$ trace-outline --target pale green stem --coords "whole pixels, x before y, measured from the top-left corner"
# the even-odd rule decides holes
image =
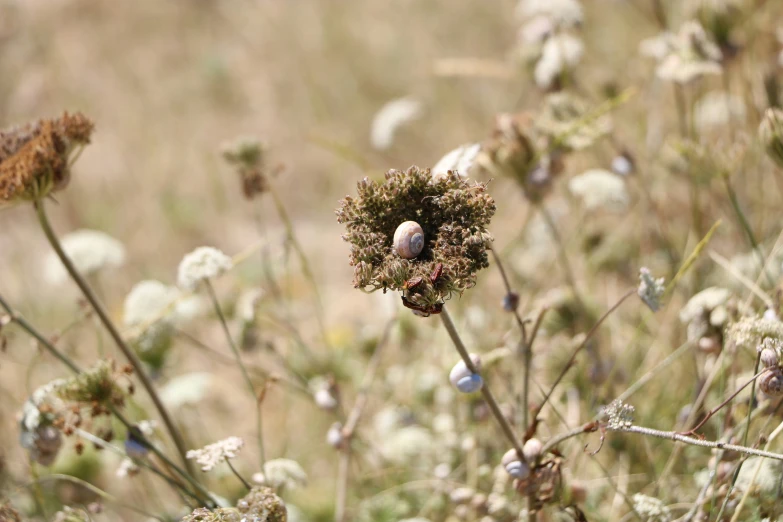
[[[165,425],[176,447],[179,454],[189,473],[193,474],[192,463],[186,459],[186,448],[182,437],[155,389],[141,362],[134,352],[127,344],[110,318],[107,312],[84,278],[64,251],[47,218],[44,201],[39,199],[34,205],[42,229],[50,244],[70,275],[94,310],[101,321],[120,350],[130,363],[142,385],[146,390]]]
[[[262,406],[247,368],[242,360],[240,352],[232,337],[227,321],[219,302],[213,286],[207,278],[204,283],[205,288],[206,287],[214,308],[220,322],[228,343],[233,353],[247,387],[255,404],[256,414],[257,437],[258,441],[261,470],[263,471],[265,463],[265,451],[263,439],[263,419],[261,410]]]

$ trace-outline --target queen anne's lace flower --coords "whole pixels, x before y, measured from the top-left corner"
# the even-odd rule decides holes
[[[233,436],[195,450],[189,450],[185,456],[189,459],[195,459],[203,471],[210,471],[218,464],[229,459],[234,458],[238,455],[239,451],[244,445],[243,439]]]
[[[67,234],[60,239],[64,251],[80,273],[87,275],[93,274],[105,268],[112,267],[118,267],[124,264],[126,257],[126,251],[121,242],[100,231],[83,229]],[[59,258],[52,252],[46,258],[44,268],[45,279],[53,284],[58,284],[68,280],[68,273]]]
[[[536,85],[544,90],[552,86],[562,73],[574,68],[581,60],[584,50],[584,45],[580,39],[567,33],[562,33],[547,39],[543,45],[540,58],[536,64],[534,74]]]
[[[370,139],[374,148],[381,150],[388,149],[393,143],[394,137],[399,127],[408,123],[416,119],[420,116],[422,110],[422,106],[421,102],[413,98],[405,97],[393,100],[384,105],[376,114],[372,122]]]
[[[200,247],[185,256],[179,266],[178,273],[178,285],[183,288],[189,290],[194,290],[204,281],[218,276],[230,270],[233,266],[233,262],[230,257],[219,250],[212,247]]]
[[[267,461],[264,465],[264,472],[257,478],[262,483],[277,490],[284,489],[290,490],[306,486],[307,482],[307,474],[298,462],[290,459],[279,458]]]
[[[648,522],[670,522],[672,518],[670,510],[665,505],[662,501],[656,498],[637,493],[633,496],[634,508],[637,513],[641,516],[643,521]]]
[[[679,83],[687,83],[696,78],[706,75],[722,74],[722,67],[720,63],[722,56],[720,48],[713,42],[709,38],[700,24],[695,21],[689,21],[682,25],[677,35],[673,36],[668,35],[643,45],[642,51],[659,58],[659,64],[655,72],[659,78]]]
[[[569,182],[569,188],[571,192],[582,200],[586,209],[593,210],[600,208],[617,209],[624,209],[630,203],[624,180],[611,172],[601,169],[592,169],[572,178]]]

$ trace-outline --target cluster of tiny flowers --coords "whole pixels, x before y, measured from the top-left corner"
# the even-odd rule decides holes
[[[195,459],[203,471],[210,471],[218,464],[226,460],[237,457],[239,451],[244,445],[243,439],[233,436],[195,450],[189,450],[185,456],[189,459]]]
[[[86,275],[90,275],[98,272],[105,268],[122,266],[126,258],[126,252],[122,243],[101,231],[91,230],[79,230],[61,237],[61,245],[66,255],[72,262],[79,272]],[[68,280],[68,275],[57,254],[51,253],[46,258],[44,268],[45,279],[54,285]]]
[[[608,418],[607,425],[610,430],[622,430],[630,427],[633,423],[633,415],[636,409],[632,406],[624,403],[620,400],[616,400],[603,409],[603,414]]]
[[[199,247],[184,257],[179,266],[178,273],[178,285],[183,288],[189,290],[196,290],[203,281],[216,277],[230,270],[233,266],[233,262],[231,258],[216,248],[210,247]]]
[[[188,515],[182,518],[182,522],[285,522],[289,519],[285,502],[269,487],[254,487],[247,495],[237,501],[236,507],[230,507],[218,508],[211,511],[206,508],[198,508]]]
[[[385,183],[381,184],[366,178],[358,183],[358,197],[347,196],[336,211],[338,222],[345,224],[347,230],[342,238],[351,244],[350,263],[354,268],[354,286],[368,291],[383,290],[398,290],[403,292],[403,302],[410,307],[428,313],[437,313],[445,300],[475,285],[477,271],[488,266],[487,248],[491,240],[487,227],[495,211],[494,201],[486,192],[485,186],[478,183],[470,184],[453,171],[446,176],[434,180],[429,170],[412,167],[405,171],[392,170],[387,173]],[[395,232],[402,223],[415,221],[423,232],[423,249],[414,258],[404,258],[394,246]]]
[[[684,84],[702,76],[719,74],[723,71],[720,62],[722,55],[721,50],[715,43],[711,41],[701,25],[695,21],[688,21],[682,25],[678,34],[664,33],[655,38],[642,42],[641,47],[642,53],[657,59],[659,63],[656,72],[657,76],[662,79]]]
[[[629,197],[624,179],[604,169],[592,169],[570,179],[568,186],[571,192],[582,200],[586,210],[593,210],[603,208],[621,210],[626,208],[629,202]]]
[[[754,317],[745,317],[730,325],[727,330],[727,338],[737,346],[744,348],[757,348],[768,339],[777,349],[783,342],[783,323],[777,320]]]
[[[258,483],[273,488],[278,491],[285,489],[291,490],[306,486],[308,481],[307,475],[305,471],[297,461],[281,458],[267,461],[264,465],[264,472],[260,473],[254,474],[253,481]]]
[[[663,295],[665,291],[664,278],[654,278],[648,268],[642,267],[639,272],[640,283],[637,292],[642,301],[654,312],[658,311],[660,307],[660,299]]]
[[[670,511],[661,500],[638,493],[633,496],[634,510],[641,516],[643,521],[648,522],[669,522],[673,519]]]

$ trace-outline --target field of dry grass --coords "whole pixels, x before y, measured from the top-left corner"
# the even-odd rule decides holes
[[[783,246],[783,113],[771,110],[783,101],[783,4],[778,0],[431,0],[169,0],[0,0],[0,129],[78,111],[96,124],[88,145],[75,147],[68,188],[22,200],[3,193],[16,152],[3,149],[19,130],[0,133],[0,301],[0,462],[0,520],[179,520],[198,506],[240,508],[247,486],[225,465],[182,473],[173,430],[190,450],[236,435],[245,441],[233,463],[238,475],[288,507],[288,521],[424,522],[774,520],[782,516],[783,446],[777,437],[783,388],[781,305]],[[477,255],[489,257],[473,288],[463,289],[453,254],[423,253],[446,266],[442,279],[411,285],[415,259],[405,285],[371,267],[372,277],[393,289],[369,294],[355,289],[346,231],[356,253],[373,241],[335,219],[335,210],[365,176],[382,184],[387,169],[432,168],[450,149],[479,142],[482,150],[460,181],[432,185],[458,201],[484,182],[497,210],[487,230],[466,217],[459,224],[484,239]],[[43,435],[24,426],[32,403],[38,416],[59,415],[29,401],[40,385],[71,375],[54,352],[84,368],[110,358],[122,398],[56,399],[67,421],[58,425],[56,459],[43,463],[23,437]],[[117,376],[127,359],[85,293],[63,272],[34,209],[45,209],[57,237],[82,229],[99,230],[121,242],[123,253],[85,278],[128,347],[143,359],[130,375]],[[205,245],[234,257],[234,266],[187,293],[177,268],[184,256]],[[449,382],[449,371],[460,360],[444,317],[451,317],[468,351],[482,355],[483,393],[460,394]],[[141,321],[129,321],[129,292],[142,280],[158,280],[191,306],[185,315],[170,301]],[[146,451],[138,474],[118,476],[129,432],[124,420],[157,422],[146,436],[170,461]],[[521,459],[528,476],[508,476],[501,461],[511,439],[540,441],[551,451]],[[447,312],[420,319],[399,303],[401,286],[407,299],[434,288]],[[226,161],[226,151],[243,135],[262,141],[262,163]],[[656,312],[636,296],[644,266],[667,287]],[[387,213],[407,216],[430,203],[389,193]],[[733,451],[697,446],[695,434],[681,435],[720,405],[698,432],[706,440],[738,445]],[[153,363],[142,345],[165,322],[165,341]],[[635,408],[632,424],[617,424],[627,410],[600,414],[618,396]],[[245,198],[240,176],[262,179],[263,193]],[[140,372],[166,405],[172,426],[157,412]],[[231,510],[185,520],[240,520]],[[732,401],[721,404],[765,366],[769,369]],[[759,366],[757,347],[782,357]],[[97,450],[89,435],[104,436],[114,448]],[[506,284],[520,297],[517,311],[502,306],[511,299]],[[263,450],[255,418],[260,403]],[[255,520],[281,521],[269,512]],[[110,409],[92,417],[98,403]],[[385,147],[373,133],[390,136]],[[51,344],[32,340],[34,330]]]

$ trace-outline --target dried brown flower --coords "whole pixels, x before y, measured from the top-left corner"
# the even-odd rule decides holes
[[[268,192],[269,186],[268,177],[275,172],[269,172],[266,166],[266,148],[264,144],[252,137],[239,137],[235,141],[225,144],[222,149],[223,158],[234,167],[240,177],[243,194],[247,200],[253,200],[256,196]]]
[[[0,131],[0,204],[23,200],[39,200],[52,192],[64,189],[70,178],[70,165],[71,155],[77,147],[88,144],[93,130],[93,123],[81,113],[71,114],[65,113],[57,119],[42,119],[35,123]]]
[[[391,170],[387,173],[385,183],[381,184],[366,178],[358,182],[358,197],[347,196],[336,211],[339,222],[346,225],[347,231],[342,238],[351,244],[350,264],[354,267],[354,286],[367,291],[384,290],[397,290],[403,293],[402,299],[405,305],[424,314],[438,313],[446,299],[475,285],[477,271],[488,266],[487,250],[491,237],[486,229],[495,211],[494,201],[486,192],[486,186],[480,183],[468,183],[453,170],[447,177],[433,179],[429,171],[414,166],[405,171]],[[415,221],[423,228],[424,244],[421,253],[411,259],[404,259],[393,247],[393,239],[397,226],[407,221]]]

